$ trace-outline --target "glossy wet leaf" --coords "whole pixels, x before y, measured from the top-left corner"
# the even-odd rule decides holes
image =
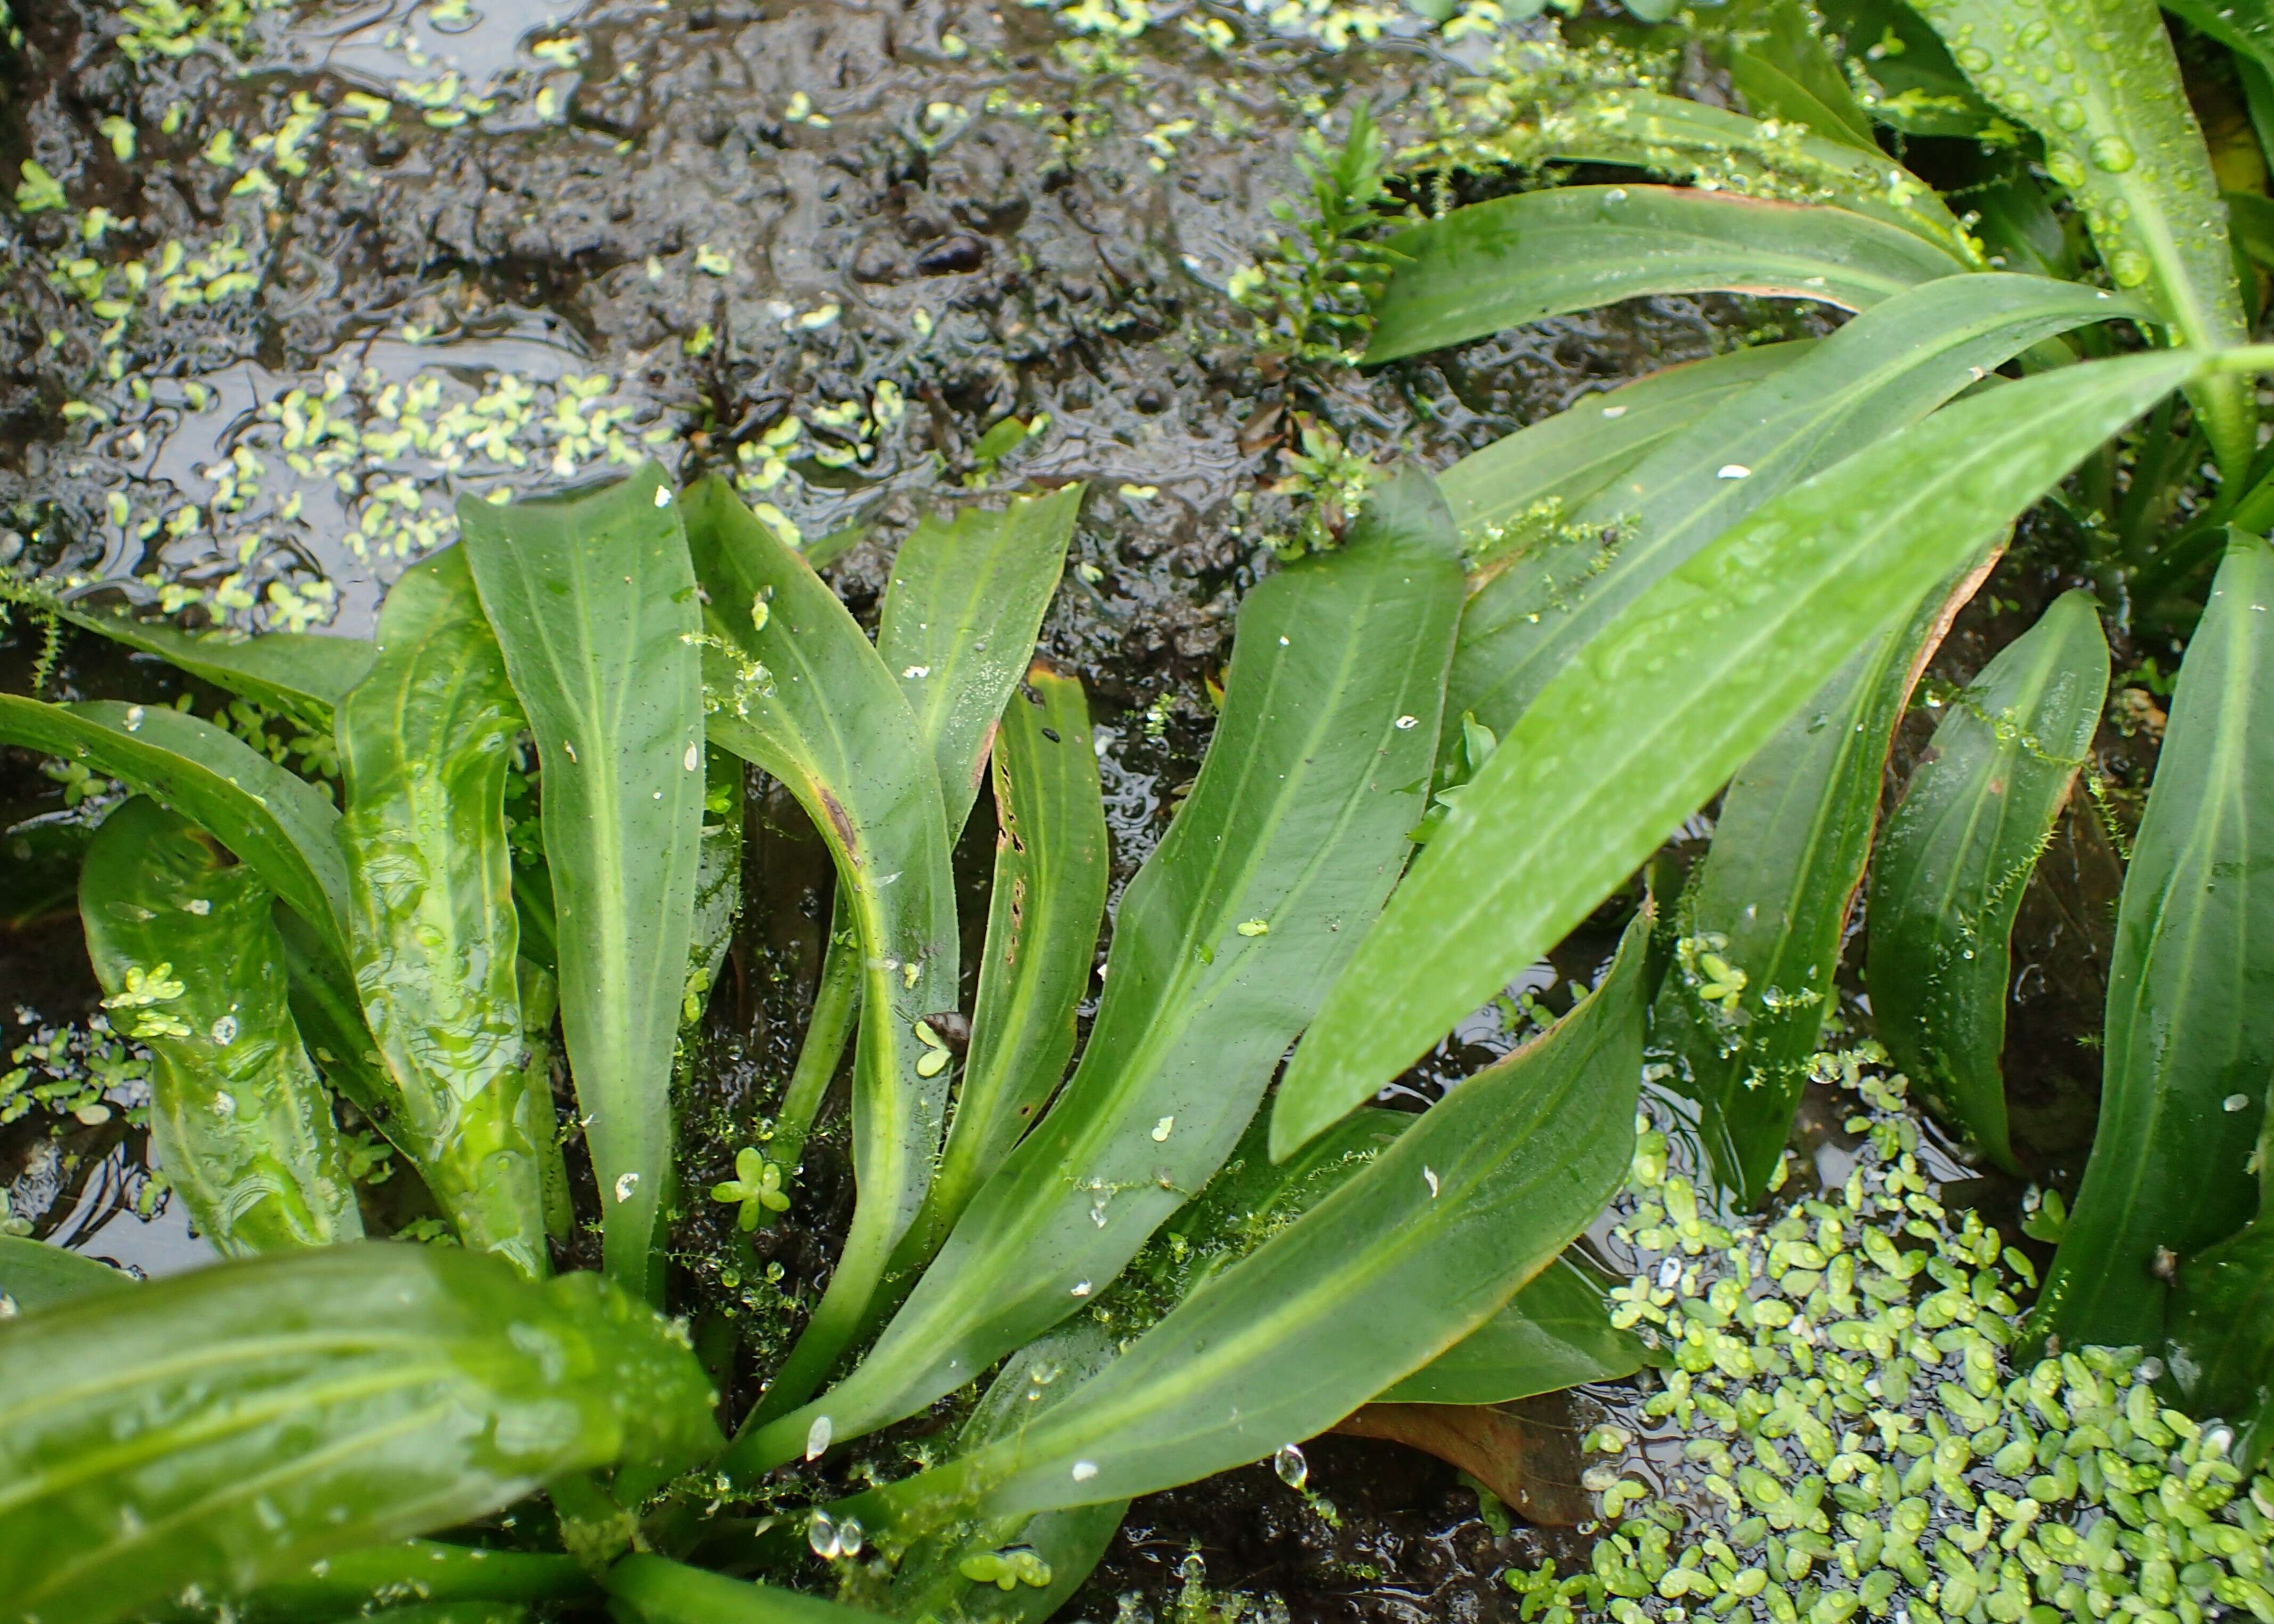
[[[882,1624],[884,1615],[841,1605],[794,1590],[746,1582],[648,1554],[635,1554],[622,1559],[606,1574],[606,1587],[634,1624]]]
[[[1858,102],[1841,64],[1811,15],[1793,0],[1769,0],[1733,20],[1735,31],[1724,56],[1730,79],[1756,117],[1800,124],[1816,135],[1854,147],[1874,162],[1886,162],[1874,137],[1871,117]]]
[[[924,1260],[1024,1132],[1032,1126],[1062,1079],[1074,1044],[1076,1009],[1089,986],[1110,873],[1107,832],[1087,700],[1079,680],[1037,660],[1028,671],[1025,689],[1007,703],[991,759],[999,834],[970,1046],[938,1174],[912,1238]]]
[[[1879,845],[1868,906],[1868,978],[1876,1033],[1911,1083],[2003,1167],[2019,1172],[2009,1141],[2001,1062],[2009,991],[2009,939],[2024,889],[2091,745],[2108,687],[2108,651],[2094,597],[2079,590],[2057,599],[2029,632],[2008,645],[1948,704],[1928,756],[1916,771]]]
[[[2240,1440],[2233,1453],[2247,1470],[2263,1458],[2274,1436],[2274,1227],[2263,1217],[2192,1258],[2181,1267],[2170,1306],[2170,1365],[2192,1414],[2223,1417],[2233,1423]]]
[[[1042,620],[1058,584],[1084,488],[1075,484],[1044,496],[1015,498],[1001,513],[962,507],[949,522],[930,515],[907,537],[894,560],[877,638],[877,651],[907,697],[920,734],[932,748],[951,833],[960,831],[983,780],[989,743],[1030,658]]]
[[[739,1470],[802,1452],[809,1425],[825,1413],[840,1440],[874,1429],[960,1386],[1081,1305],[1076,1285],[1103,1289],[1161,1222],[1202,1187],[1239,1140],[1282,1053],[1397,876],[1427,778],[1461,579],[1451,523],[1424,476],[1409,472],[1381,486],[1340,549],[1292,564],[1253,590],[1242,604],[1220,722],[1189,799],[1118,907],[1103,1002],[1083,1057],[1057,1104],[979,1193],[911,1297],[858,1369],[832,1393],[736,1447]]]
[[[1454,1346],[1378,1395],[1383,1403],[1497,1404],[1590,1382],[1622,1379],[1641,1368],[1645,1350],[1632,1335],[1612,1327],[1602,1284],[1567,1256],[1547,1266],[1499,1311]]]
[[[81,878],[80,906],[87,944],[114,1030],[151,1049],[150,1126],[154,1159],[200,1229],[225,1256],[359,1239],[363,1227],[324,1086],[305,1050],[288,1004],[288,973],[272,916],[273,895],[249,866],[234,862],[196,827],[147,798],[134,797],[111,813],[90,849]]]
[[[330,963],[322,937],[294,911],[279,906],[273,914],[289,979],[289,1002],[304,1045],[333,1091],[356,1106],[376,1129],[390,1136],[400,1130],[405,1115],[399,1088],[367,1026],[350,966]]]
[[[237,1624],[307,1624],[307,1620],[365,1617],[386,1598],[416,1595],[436,1605],[517,1605],[584,1599],[595,1594],[598,1587],[574,1560],[563,1555],[413,1539],[338,1552],[302,1568],[265,1581],[255,1592],[229,1596],[227,1604]],[[150,1611],[154,1624],[210,1624],[213,1608],[172,1605]]]
[[[55,610],[73,624],[138,650],[155,655],[179,669],[320,730],[330,727],[335,706],[369,670],[375,652],[369,641],[323,634],[270,632],[253,636],[229,631],[186,632],[161,621],[138,620],[126,614],[57,605]]]
[[[890,1583],[872,1593],[856,1579],[853,1597],[894,1618],[935,1618],[946,1624],[1044,1624],[1073,1594],[1099,1561],[1126,1513],[1127,1500],[994,1517],[977,1516],[925,1530],[908,1545],[892,1572]],[[1076,1319],[1009,1357],[956,1438],[954,1448],[966,1455],[998,1441],[1018,1439],[1048,1411],[1076,1398],[1083,1383],[1115,1357],[1117,1338],[1105,1327],[1089,1320]],[[888,1524],[877,1533],[889,1541],[897,1531]]]
[[[1570,407],[1464,457],[1438,475],[1438,485],[1468,547],[1489,559],[1502,545],[1521,542],[1526,515],[1552,502],[1555,518],[1593,496],[1672,435],[1726,409],[1736,396],[1805,355],[1816,341],[1800,340],[1748,347],[1706,359],[1668,367],[1607,393],[1588,395]]]
[[[1968,573],[1953,591],[1932,590],[1907,621],[1857,653],[1740,769],[1724,795],[1710,851],[1676,905],[1678,950],[1653,1012],[1653,1045],[1677,1068],[1676,1085],[1704,1106],[1700,1129],[1721,1178],[1749,1203],[1759,1200],[1781,1161],[1834,991],[1846,926],[1869,859],[1892,737],[1918,673],[1949,620],[1978,583],[1985,566]]]
[[[1729,194],[1638,184],[1560,188],[1522,193],[1463,208],[1397,235],[1387,246],[1401,258],[1376,310],[1376,325],[1365,359],[1378,364],[1551,317],[1639,296],[1717,290],[1811,299],[1860,311],[1909,288],[1967,269],[1952,255],[1901,228],[1844,210],[1746,199]]]
[[[2263,723],[2274,701],[2274,553],[2263,540],[2238,536],[2231,544],[2180,668],[2157,766],[2121,894],[2109,988],[2099,1117],[2086,1173],[2030,1327],[2072,1347],[2086,1342],[2156,1345],[2163,1335],[2167,1279],[2156,1269],[2160,1249],[2183,1264],[2251,1219],[2259,1198],[2250,1165],[2274,1068],[2274,745]]]
[[[553,1131],[550,1094],[533,1095],[522,1069],[523,1037],[516,970],[519,931],[503,803],[507,777],[523,718],[460,548],[450,548],[407,570],[390,590],[377,622],[377,658],[369,674],[339,703],[336,733],[347,806],[339,828],[350,876],[351,954],[366,1022],[396,1083],[401,1112],[391,1126],[466,1245],[499,1253],[532,1277],[548,1272],[538,1146]]]
[[[684,1023],[697,1020],[729,953],[742,903],[742,878],[746,809],[745,766],[740,758],[722,751],[706,756],[704,808],[696,883],[689,966],[681,1015]]]
[[[2112,281],[2120,289],[2140,289],[2171,330],[2171,342],[2208,350],[2244,343],[2248,337],[2216,177],[2182,84],[2178,61],[2156,0],[2084,0],[2033,10],[2025,26],[2005,0],[1920,0],[1917,8],[1949,45],[1954,59],[1987,101],[2042,138],[2045,169],[2074,198]],[[2206,374],[2189,392],[2227,477],[2240,478],[2254,451],[2256,415],[2252,383],[2239,372]]]
[[[1847,62],[1859,65],[1867,78],[1867,107],[1874,121],[1909,135],[1952,136],[2011,144],[2019,133],[1983,101],[1931,26],[1903,0],[1828,0],[1818,8],[1827,26],[1844,40]]]
[[[532,1285],[501,1261],[453,1248],[369,1244],[222,1265],[29,1315],[0,1329],[0,1510],[11,1533],[0,1545],[0,1617],[109,1624],[197,1583],[209,1594],[252,1590],[326,1555],[467,1521],[503,1507],[562,1473],[630,1461],[670,1469],[691,1464],[717,1442],[707,1379],[671,1326],[589,1274]]]
[[[2174,0],[2162,7],[2183,20],[2191,27],[2255,60],[2261,66],[2274,71],[2274,9],[2263,0]]]
[[[859,1203],[845,1253],[802,1345],[774,1381],[777,1395],[810,1389],[828,1371],[864,1312],[885,1262],[922,1203],[938,1147],[951,1068],[931,1061],[915,1030],[923,1015],[957,1008],[959,946],[948,835],[937,771],[900,685],[835,594],[717,478],[695,486],[685,498],[698,574],[706,594],[704,670],[713,745],[759,765],[791,790],[831,847],[859,940],[863,1008],[855,1063],[854,1136]]]
[[[468,498],[457,510],[466,559],[541,758],[546,853],[557,911],[561,1006],[567,1046],[600,1193],[607,1271],[646,1296],[661,1290],[654,1244],[672,1175],[669,1077],[686,977],[704,788],[701,680],[695,638],[702,625],[679,509],[660,469],[651,462],[621,484],[568,499],[496,505]]]
[[[2137,311],[2097,289],[2034,277],[1984,274],[1943,279],[1866,311],[1805,356],[1689,425],[1571,512],[1565,531],[1509,560],[1486,580],[1464,616],[1448,703],[1504,737],[1546,684],[1629,604],[1722,532],[1784,491],[1916,420],[2031,344],[2071,327]]]
[[[2187,356],[2152,355],[2062,369],[1956,404],[1766,504],[1652,587],[1548,685],[1467,789],[1356,955],[1291,1064],[1278,1097],[1349,1104],[1392,1078],[1565,933],[1641,862],[1862,645],[1882,633],[1931,586],[1976,555],[2090,449],[2184,380],[2193,361]]]
[[[983,1515],[1001,1515],[1142,1493],[1264,1457],[1321,1431],[1475,1332],[1561,1252],[1620,1183],[1631,1154],[1646,992],[1640,928],[1635,929],[1602,987],[1542,1039],[1461,1084],[1366,1168],[1243,1261],[1216,1276],[1084,1386],[1078,1400],[1042,1416],[1019,1437],[879,1492],[877,1500],[919,1516],[923,1507],[975,1504]]]
[[[8,1306],[0,1309],[0,1321],[77,1297],[133,1286],[134,1278],[92,1258],[40,1241],[0,1234],[0,1297]]]
[[[312,927],[341,982],[347,982],[346,868],[335,838],[336,812],[324,793],[219,727],[168,707],[98,702],[56,705],[0,693],[0,741],[87,763],[91,770],[162,801],[192,819],[222,843]]]

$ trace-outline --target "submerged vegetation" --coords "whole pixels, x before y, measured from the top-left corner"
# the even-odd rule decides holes
[[[1261,257],[1224,279],[1221,332],[1254,369],[1241,531],[1256,547],[1201,765],[1161,838],[1117,893],[1088,673],[1036,652],[1089,503],[1148,513],[1156,485],[1100,491],[1027,462],[1051,420],[1008,411],[927,453],[955,508],[905,527],[868,628],[821,570],[862,539],[814,530],[832,480],[892,457],[918,385],[878,377],[802,417],[718,395],[683,436],[597,373],[530,388],[337,374],[255,410],[292,477],[373,492],[346,550],[391,576],[368,640],[322,630],[335,598],[255,538],[207,582],[85,578],[11,541],[0,600],[34,650],[0,730],[56,781],[66,816],[11,832],[75,905],[102,1013],[31,1034],[0,1076],[0,1120],[132,1112],[155,1162],[140,1199],[178,1202],[222,1261],[147,1282],[14,1234],[0,1240],[0,1613],[11,1624],[197,1620],[1044,1620],[1075,1593],[1136,1498],[1267,1459],[1300,1492],[1313,1437],[1587,1387],[1630,1404],[1586,1435],[1587,1562],[1510,1571],[1520,1617],[1999,1624],[2274,1617],[2274,1335],[2261,1191],[2274,1062],[2274,452],[2260,422],[2274,24],[2144,0],[1710,7],[1533,19],[1477,0],[1440,17],[1291,3],[1261,26],[1337,50],[1403,30],[1472,66],[1402,109],[1322,107]],[[2090,1159],[2023,1201],[2040,1263],[1928,1170],[1920,1101],[1999,1200],[2044,1164],[2010,1077],[2017,922],[2058,831],[2081,819],[2119,855]],[[1715,294],[1788,302],[1751,342],[1579,400],[1430,473],[1341,380],[1378,368],[1422,420],[1448,350],[1620,300]],[[778,789],[828,851],[834,895],[802,1046],[755,1110],[712,1124],[689,1084],[744,904],[747,816]],[[97,260],[114,219],[25,157],[18,215],[72,217],[53,289],[110,325],[68,433],[103,430],[152,305],[226,306],[260,284],[243,239]],[[218,130],[201,158],[261,206],[329,127],[378,131],[408,110],[360,91],[302,106],[243,154]],[[1095,134],[1148,8],[1086,3],[1055,14]],[[126,63],[235,50],[279,6],[122,11]],[[247,451],[204,510],[108,503],[109,523],[153,545],[252,511],[297,523]],[[1382,1106],[1477,1011],[1530,1039],[1413,1113]],[[561,491],[435,496],[395,462],[527,463],[532,445]],[[133,697],[81,698],[57,678],[66,628],[135,650]],[[499,111],[456,74],[396,87],[434,132]],[[849,1190],[811,1158],[849,1050]],[[1965,615],[2001,628],[1957,685],[1926,676]],[[757,1247],[793,1218],[827,1245],[796,1282]],[[1851,1151],[1796,1157],[1796,1121],[1831,1101]],[[928,159],[973,117],[940,101],[906,139]],[[830,302],[768,311],[794,345],[845,319]],[[1590,983],[1543,1001],[1532,966],[1587,951]],[[738,342],[720,307],[674,346],[691,365]],[[957,870],[983,792],[997,833],[988,876]],[[937,232],[923,274],[962,274],[992,250]],[[1231,49],[1231,14],[1184,19],[1197,51]],[[591,41],[546,29],[541,60],[574,74]],[[2155,747],[2124,777],[2102,768],[2110,731]],[[2207,142],[2187,95],[2241,104]],[[703,242],[694,274],[725,285],[735,258]],[[538,74],[510,116],[561,117]],[[1144,137],[1163,172],[1186,128]]]

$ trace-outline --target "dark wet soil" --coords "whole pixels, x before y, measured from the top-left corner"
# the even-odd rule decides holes
[[[1254,30],[1221,56],[1175,26],[1076,41],[1046,11],[948,1],[492,6],[469,30],[444,33],[402,0],[342,0],[260,15],[237,46],[126,61],[118,11],[100,0],[19,4],[24,43],[0,59],[0,176],[32,159],[61,181],[72,209],[0,219],[0,559],[109,582],[147,602],[144,575],[192,585],[336,589],[335,630],[361,634],[401,558],[346,545],[395,477],[413,478],[440,513],[458,494],[558,478],[549,457],[375,458],[310,473],[275,465],[275,429],[260,407],[343,378],[343,414],[427,372],[469,399],[513,376],[549,402],[567,378],[590,377],[680,472],[756,467],[785,412],[815,424],[890,380],[907,402],[900,430],[862,439],[813,427],[765,494],[808,538],[857,533],[828,573],[856,613],[872,618],[897,539],[932,506],[1029,482],[1088,481],[1091,492],[1043,646],[1088,686],[1101,724],[1118,884],[1153,846],[1199,760],[1238,603],[1294,515],[1274,485],[1298,412],[1321,414],[1356,447],[1443,462],[1601,387],[1796,320],[1739,300],[1654,300],[1556,321],[1373,375],[1294,376],[1259,351],[1223,286],[1278,229],[1269,206],[1300,185],[1290,158],[1322,111],[1365,96],[1396,132],[1457,61],[1410,41],[1337,57]],[[1379,1441],[1323,1440],[1311,1452],[1311,1504],[1261,1467],[1142,1500],[1066,1618],[1203,1617],[1209,1595],[1270,1595],[1298,1620],[1512,1618],[1500,1568],[1541,1554],[1538,1532],[1495,1535],[1449,1467]],[[746,914],[686,1104],[691,1154],[726,1167],[748,1115],[772,1103],[794,1062],[828,922],[827,858],[788,797],[754,778]],[[2098,819],[2072,817],[2023,910],[2014,1038],[2022,1138],[2073,1172],[2094,1061],[2074,1034],[2096,1024],[2114,876]],[[203,1254],[172,1203],[138,1217],[143,1146],[117,1117],[59,1133],[41,1113],[0,1132],[0,1189],[38,1232],[155,1274]],[[72,906],[65,789],[0,752],[0,827],[27,844],[0,892],[0,1044],[94,1009]],[[118,263],[237,235],[259,287],[248,297],[139,313],[123,336],[53,276],[81,211],[100,204],[117,222],[87,255]],[[404,105],[383,129],[327,122],[299,174],[272,165],[273,196],[231,194],[243,171],[207,156],[215,132],[275,132],[302,97],[326,109],[456,67],[477,87],[503,73],[501,109],[439,129]],[[841,1153],[825,1134],[809,1155],[813,1229],[770,1230],[744,1265],[811,1279],[851,1199]],[[49,693],[165,696],[170,678],[67,635]],[[1508,1048],[1514,1034],[1480,1015],[1395,1091],[1416,1104]],[[692,1213],[680,1238],[713,1306],[730,1300],[718,1214]],[[273,462],[261,492],[224,515],[210,472],[241,449]],[[1540,990],[1590,977],[1609,940],[1580,935],[1530,980]],[[0,634],[0,687],[25,692],[41,636],[24,622]],[[1937,669],[1960,680],[2002,639],[1975,616]],[[1040,427],[993,466],[977,450],[987,430],[1012,416]],[[966,883],[983,888],[992,831],[984,808],[961,847]],[[579,63],[531,54],[537,39],[582,41]],[[108,422],[66,424],[65,402],[107,402]],[[228,611],[239,624],[285,624],[267,601]],[[102,132],[117,117],[140,132],[131,162]],[[196,522],[138,532],[199,502]]]

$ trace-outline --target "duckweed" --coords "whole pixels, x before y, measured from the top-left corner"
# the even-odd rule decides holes
[[[1902,1113],[1904,1083],[1870,1044],[1817,1058],[1818,1073],[1856,1097],[1848,1130],[1867,1136],[1845,1184],[1754,1222],[1719,1222],[1689,1178],[1670,1169],[1668,1137],[1645,1119],[1616,1239],[1634,1249],[1635,1274],[1613,1293],[1615,1318],[1657,1347],[1661,1372],[1642,1412],[1666,1430],[1644,1441],[1610,1425],[1590,1432],[1585,1485],[1598,1496],[1602,1531],[1587,1569],[1560,1576],[1550,1563],[1506,1575],[1527,1624],[1606,1615],[1622,1623],[1736,1616],[1777,1624],[1843,1624],[1860,1616],[1918,1624],[2057,1624],[2060,1619],[2192,1624],[2244,1613],[2274,1624],[2268,1574],[2274,1478],[2246,1476],[2230,1455],[2233,1430],[2175,1410],[2158,1395],[2161,1365],[2133,1350],[2086,1349],[2035,1360],[2021,1357],[2020,1295],[2037,1283],[2031,1261],[1974,1211],[1950,1212],[1919,1162],[1917,1123]]]

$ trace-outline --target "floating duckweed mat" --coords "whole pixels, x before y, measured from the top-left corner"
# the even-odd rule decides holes
[[[2162,1364],[2132,1350],[2090,1350],[2030,1358],[2016,1294],[2036,1283],[2031,1262],[1975,1211],[1947,1211],[1919,1158],[1919,1124],[1875,1044],[1819,1058],[1856,1106],[1845,1127],[1867,1138],[1843,1186],[1788,1205],[1771,1222],[1717,1223],[1690,1179],[1669,1169],[1667,1134],[1645,1126],[1615,1238],[1635,1248],[1637,1272],[1615,1294],[1615,1318],[1657,1344],[1663,1372],[1641,1412],[1663,1428],[1641,1438],[1613,1424],[1596,1427],[1585,1441],[1603,1527],[1588,1569],[1559,1576],[1551,1562],[1507,1574],[1525,1621],[1607,1615],[1623,1624],[1713,1614],[1792,1624],[1841,1624],[1861,1613],[1904,1624],[2053,1624],[2060,1618],[2193,1624],[2241,1610],[2274,1621],[2265,1576],[2274,1520],[2274,1478],[2240,1469],[2229,1426],[2200,1424],[2159,1397]]]

